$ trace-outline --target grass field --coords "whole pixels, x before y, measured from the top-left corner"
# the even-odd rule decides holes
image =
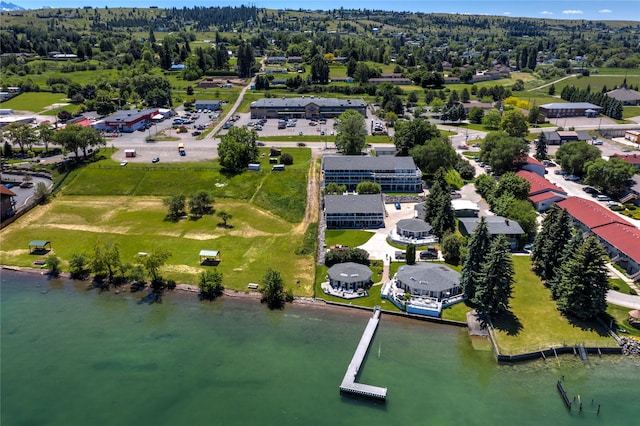
[[[201,249],[220,250],[222,262],[216,267],[224,274],[224,286],[245,291],[248,282],[258,282],[269,267],[280,271],[287,285],[298,295],[310,295],[313,282],[313,256],[296,256],[293,250],[302,243],[302,233],[292,224],[266,211],[240,200],[216,199],[215,210],[225,210],[233,215],[228,228],[221,227],[218,216],[207,215],[198,220],[182,220],[176,223],[165,221],[166,209],[159,197],[122,196],[65,196],[58,197],[50,204],[41,206],[0,232],[3,240],[0,262],[8,265],[31,266],[33,261],[43,257],[30,255],[27,248],[28,242],[34,239],[49,239],[52,243],[53,253],[63,260],[63,271],[72,253],[90,253],[94,244],[98,239],[115,242],[119,245],[122,262],[133,262],[134,254],[162,248],[172,254],[163,271],[163,277],[185,283],[196,284],[198,273],[207,268],[199,265],[198,253]],[[300,286],[291,285],[299,280]]]
[[[503,315],[494,322],[495,334],[501,353],[511,354],[541,350],[556,345],[570,346],[582,343],[588,346],[615,346],[615,342],[601,325],[595,321],[589,322],[571,322],[557,310],[555,302],[551,300],[549,291],[535,274],[531,271],[530,258],[526,256],[513,256],[513,260],[516,273],[516,280],[511,301],[511,313]]]
[[[202,189],[209,191],[215,198],[220,197],[249,201],[291,222],[298,222],[302,220],[306,203],[306,183],[311,154],[309,149],[282,148],[282,152],[292,154],[295,163],[283,173],[271,173],[266,148],[260,151],[266,155],[259,160],[263,167],[263,171],[230,175],[223,174],[217,162],[211,161],[197,163],[163,164],[143,164],[131,163],[125,168],[120,167],[117,162],[109,159],[102,160],[83,168],[73,175],[60,192],[60,195],[112,196],[168,196],[182,193],[187,196]],[[108,186],[103,184],[110,181]]]
[[[3,109],[12,109],[22,111],[41,112],[47,107],[53,104],[63,103],[67,103],[68,101],[65,94],[61,93],[39,92],[30,92],[26,93],[23,93],[4,102],[1,105]]]
[[[367,242],[374,234],[371,232],[356,230],[325,230],[325,242],[328,248],[335,245],[341,245],[353,248],[361,245]]]

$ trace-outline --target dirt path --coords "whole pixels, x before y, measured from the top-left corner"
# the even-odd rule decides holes
[[[318,220],[319,208],[319,174],[317,161],[321,156],[320,152],[312,149],[311,163],[309,169],[307,183],[307,198],[305,214],[303,221],[292,231],[298,234],[303,234],[306,230],[309,224]]]

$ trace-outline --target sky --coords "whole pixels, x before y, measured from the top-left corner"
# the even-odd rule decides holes
[[[202,7],[251,5],[272,9],[297,9],[301,7],[315,9],[358,9],[362,8],[430,13],[446,13],[496,15],[516,17],[599,20],[627,20],[640,21],[640,0],[607,1],[581,0],[550,1],[546,0],[495,0],[491,1],[473,0],[407,0],[392,2],[385,0],[322,0],[317,2],[309,1],[304,2],[288,0],[136,0],[135,5],[139,7],[157,6],[161,8],[203,6]],[[131,0],[54,0],[2,0],[8,3],[12,3],[27,9],[37,9],[45,7],[68,7],[72,8],[85,6],[104,7],[132,7]]]

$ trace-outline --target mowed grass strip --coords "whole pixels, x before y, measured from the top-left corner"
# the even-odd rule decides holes
[[[374,233],[360,230],[325,230],[325,242],[327,247],[338,245],[346,246],[352,248],[362,245],[373,237]]]
[[[494,322],[495,332],[501,352],[505,354],[512,354],[542,350],[555,345],[573,346],[582,343],[588,346],[615,346],[615,342],[601,325],[595,321],[587,322],[572,322],[560,314],[556,307],[556,303],[551,299],[549,291],[535,274],[531,270],[530,256],[512,256],[517,279],[513,289],[513,297],[510,302],[512,315],[504,315]]]
[[[68,269],[68,261],[74,253],[90,254],[97,240],[112,241],[118,244],[123,263],[133,263],[136,253],[164,249],[172,254],[162,271],[164,277],[182,283],[197,284],[198,274],[209,267],[200,266],[198,254],[201,249],[220,250],[222,261],[216,268],[223,273],[225,287],[245,291],[249,282],[259,282],[269,267],[281,272],[286,286],[292,288],[295,295],[311,295],[314,273],[313,257],[295,255],[293,250],[301,244],[303,235],[291,231],[294,225],[266,211],[239,200],[217,200],[215,208],[233,214],[228,228],[221,227],[218,216],[208,215],[196,220],[183,220],[176,223],[165,221],[166,209],[159,197],[57,197],[50,204],[38,207],[0,232],[3,243],[0,258],[2,264],[32,266],[34,261],[45,257],[29,255],[28,242],[35,239],[47,239],[51,241],[54,254],[63,261],[63,270]]]

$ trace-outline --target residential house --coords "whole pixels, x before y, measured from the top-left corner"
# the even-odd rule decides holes
[[[567,197],[567,193],[561,188],[557,186],[538,174],[527,170],[520,170],[516,175],[527,180],[530,184],[530,188],[528,196],[528,200],[532,203],[538,212],[543,212],[550,208],[552,204],[563,200]]]
[[[0,185],[0,206],[1,218],[2,220],[13,215],[15,211],[15,203],[14,198],[16,195],[14,192],[4,186],[5,185]]]
[[[637,153],[629,154],[619,154],[615,153],[609,158],[617,158],[622,160],[626,163],[633,166],[638,169],[640,169],[640,157]]]
[[[484,216],[490,236],[504,235],[507,239],[512,250],[517,248],[519,239],[525,234],[519,223],[504,217],[498,216]],[[458,219],[460,232],[466,237],[470,236],[475,230],[481,219],[478,217],[462,217]]]
[[[355,291],[368,288],[372,283],[371,279],[372,271],[365,265],[352,262],[348,262],[344,263],[339,263],[332,266],[327,273],[329,280],[329,284],[335,289],[339,289],[347,291]]]
[[[628,274],[635,280],[640,280],[640,230],[631,223],[597,203],[593,201],[577,197],[570,197],[556,204],[566,210],[572,218],[574,223],[582,232],[595,235],[607,250],[612,262],[625,269]]]
[[[348,190],[353,191],[360,182],[367,181],[378,183],[384,192],[422,192],[422,173],[415,164],[414,160],[410,157],[383,156],[379,157],[361,156],[325,155],[322,162],[324,184],[333,183],[340,185],[346,185]]]
[[[385,210],[381,194],[365,194],[361,195],[326,195],[324,198],[324,205],[323,214],[327,229],[375,229],[384,227]]]

